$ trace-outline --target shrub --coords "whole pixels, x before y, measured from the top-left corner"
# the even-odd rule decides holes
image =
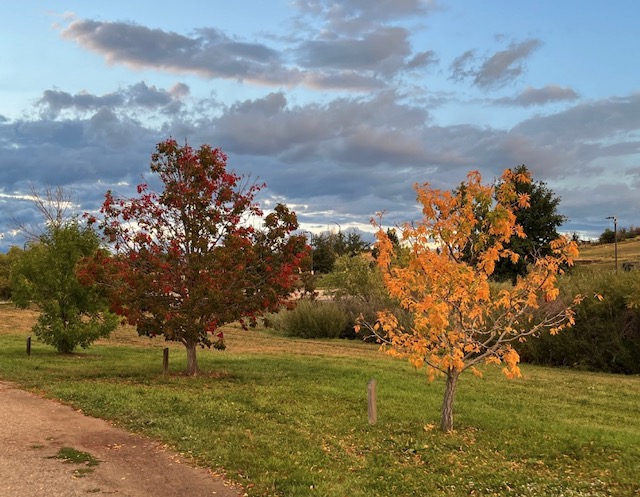
[[[355,333],[355,326],[360,319],[364,322],[372,324],[377,321],[379,312],[389,310],[400,320],[400,324],[406,329],[410,329],[412,325],[412,318],[410,314],[399,306],[398,302],[391,298],[385,286],[381,271],[370,255],[366,254],[360,254],[355,256],[346,255],[337,258],[333,271],[323,277],[323,284],[335,302],[344,312],[347,318],[347,323],[339,338],[356,339],[370,339],[372,334],[366,327],[362,327],[359,333]],[[394,232],[390,232],[392,236],[396,236]]]
[[[61,353],[71,353],[77,346],[85,348],[99,338],[108,336],[117,326],[118,318],[107,310],[107,303],[100,289],[94,285],[83,285],[76,274],[80,263],[85,257],[93,256],[99,249],[100,243],[96,234],[88,227],[80,225],[74,220],[64,224],[50,225],[45,233],[23,253],[12,268],[11,277],[12,299],[18,307],[25,308],[35,304],[41,312],[33,331],[37,337],[45,343],[53,346]]]
[[[587,297],[577,308],[575,325],[553,337],[546,333],[537,340],[531,340],[517,346],[519,352],[523,361],[560,366],[570,366],[584,369],[615,373],[636,374],[640,373],[640,310],[637,305],[638,301],[639,274],[635,272],[625,273],[576,273],[571,276],[563,279],[561,283],[562,295],[574,295],[579,292]],[[603,301],[593,297],[596,293],[603,296]]]
[[[0,300],[9,300],[11,297],[12,286],[11,279],[11,273],[13,269],[23,252],[23,250],[13,245],[9,250],[7,254],[0,254]]]
[[[343,312],[346,318],[346,322],[339,336],[340,338],[351,339],[366,339],[371,336],[365,329],[361,329],[359,334],[355,332],[355,324],[361,316],[368,322],[372,323],[376,321],[376,312],[382,309],[377,309],[371,304],[360,299],[348,296],[344,296],[336,301],[335,305],[339,307]]]
[[[274,330],[285,333],[286,331],[285,318],[286,314],[295,308],[294,304],[287,307],[283,306],[279,311],[267,313],[262,316],[262,323],[265,329]]]
[[[273,322],[282,321],[275,326],[281,326],[284,332],[291,336],[295,336],[305,338],[339,338],[347,324],[347,317],[344,311],[340,306],[333,302],[322,302],[305,299],[301,299],[293,310],[287,311],[283,311],[278,317],[272,318]]]
[[[347,323],[343,331],[340,335],[340,338],[369,340],[374,338],[372,332],[364,325],[357,334],[355,330],[355,324],[365,322],[372,325],[378,321],[378,313],[384,310],[392,312],[398,319],[401,326],[406,329],[411,329],[413,323],[412,316],[406,310],[401,308],[390,299],[368,302],[362,300],[358,298],[349,296],[343,296],[335,302],[342,309],[347,318]]]
[[[389,299],[388,293],[384,284],[382,273],[376,265],[374,261],[364,255],[350,256],[340,256],[335,263],[333,271],[323,277],[323,284],[335,300],[347,297],[357,298],[368,303],[380,302]]]

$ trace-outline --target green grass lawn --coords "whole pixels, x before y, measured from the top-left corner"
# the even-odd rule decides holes
[[[231,330],[227,332],[228,351],[199,351],[200,377],[190,379],[181,374],[187,363],[183,348],[171,346],[170,375],[162,376],[162,341],[142,340],[125,332],[72,356],[59,356],[50,348],[35,341],[30,358],[25,355],[25,333],[0,332],[0,377],[82,409],[86,414],[108,419],[127,429],[161,440],[202,464],[226,473],[228,478],[243,485],[249,496],[505,496],[640,496],[640,378],[523,366],[524,379],[505,380],[497,369],[487,369],[483,378],[466,375],[461,378],[456,403],[456,432],[444,435],[437,430],[444,381],[427,382],[424,374],[362,342],[296,340],[258,331]],[[367,419],[367,381],[377,379],[378,424],[370,426]]]

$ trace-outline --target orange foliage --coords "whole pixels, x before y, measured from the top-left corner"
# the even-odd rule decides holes
[[[402,230],[402,244],[410,254],[399,260],[394,252],[394,246],[378,220],[377,245],[379,250],[378,263],[383,271],[388,292],[414,317],[411,329],[404,329],[393,314],[386,312],[380,313],[375,327],[362,323],[373,331],[393,355],[406,357],[416,367],[426,366],[430,379],[439,373],[461,372],[470,368],[477,374],[476,366],[482,363],[504,364],[503,372],[508,378],[520,377],[519,356],[511,346],[514,341],[537,335],[545,328],[555,333],[573,324],[573,307],[581,300],[580,296],[567,305],[541,306],[542,302],[556,301],[559,296],[556,279],[578,254],[576,244],[563,237],[552,242],[552,255],[535,259],[526,275],[510,287],[492,291],[490,278],[498,261],[504,258],[517,259],[518,255],[507,249],[510,238],[525,236],[516,219],[515,210],[529,206],[529,196],[516,193],[515,182],[531,181],[529,177],[506,170],[496,185],[483,185],[479,172],[471,172],[461,187],[453,192],[431,188],[428,183],[415,186],[423,217],[418,223],[405,225]]]

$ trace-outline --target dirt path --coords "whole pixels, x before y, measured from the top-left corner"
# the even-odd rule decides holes
[[[113,427],[105,421],[85,416],[71,408],[17,389],[6,383],[0,383],[0,497],[63,497],[111,495],[133,497],[215,496],[220,497],[239,497],[241,493],[204,469],[191,467],[177,455],[156,443]],[[61,448],[70,448],[90,455],[101,462],[93,467],[69,463],[55,457]]]

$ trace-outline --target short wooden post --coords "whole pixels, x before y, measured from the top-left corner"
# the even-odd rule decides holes
[[[376,389],[376,379],[371,379],[368,383],[368,421],[371,426],[377,423],[377,412]]]
[[[26,352],[29,357],[31,354],[31,336],[28,336],[26,342]]]
[[[169,349],[168,347],[163,349],[163,374],[165,375],[168,373],[169,363]]]

